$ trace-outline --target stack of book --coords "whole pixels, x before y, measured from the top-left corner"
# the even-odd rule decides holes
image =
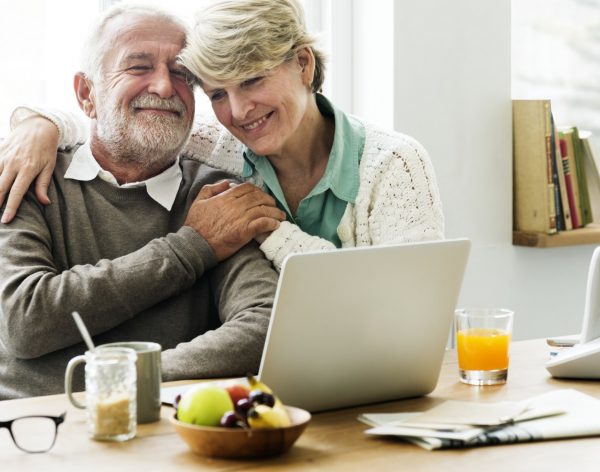
[[[538,246],[540,241],[548,241],[547,235],[554,235],[561,232],[569,232],[592,227],[594,222],[600,222],[600,156],[595,152],[589,131],[578,130],[577,126],[559,127],[554,122],[550,100],[513,100],[513,171],[514,175],[513,202],[514,229],[513,244]],[[578,232],[585,235],[580,243],[600,242],[600,229],[591,229],[595,233],[590,240],[589,233]]]

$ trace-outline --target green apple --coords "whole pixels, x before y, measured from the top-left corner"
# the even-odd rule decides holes
[[[184,393],[179,403],[177,413],[177,418],[183,422],[204,426],[218,426],[224,413],[234,410],[234,406],[229,394],[226,389],[213,385],[197,385]]]

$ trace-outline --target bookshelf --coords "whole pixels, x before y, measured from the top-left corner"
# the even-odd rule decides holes
[[[600,225],[593,221],[600,222],[600,156],[593,150],[590,131],[579,131],[576,126],[557,127],[552,116],[550,100],[513,100],[513,245],[530,247],[545,248],[580,245],[600,245]]]
[[[540,248],[549,248],[578,245],[585,245],[589,244],[600,245],[600,225],[595,224],[591,224],[586,227],[568,231],[563,231],[553,234],[548,234],[533,232],[517,231],[513,231],[513,245]]]

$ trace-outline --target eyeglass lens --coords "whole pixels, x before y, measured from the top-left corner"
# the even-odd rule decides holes
[[[27,452],[44,452],[49,450],[53,445],[55,441],[57,429],[57,425],[52,418],[38,417],[23,417],[13,421],[11,427],[12,435],[16,445],[21,449]]]

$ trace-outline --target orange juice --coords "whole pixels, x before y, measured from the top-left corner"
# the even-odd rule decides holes
[[[505,331],[493,328],[472,328],[464,330],[457,331],[457,345],[459,368],[463,370],[500,370],[508,368],[509,356],[509,352],[510,334]]]

